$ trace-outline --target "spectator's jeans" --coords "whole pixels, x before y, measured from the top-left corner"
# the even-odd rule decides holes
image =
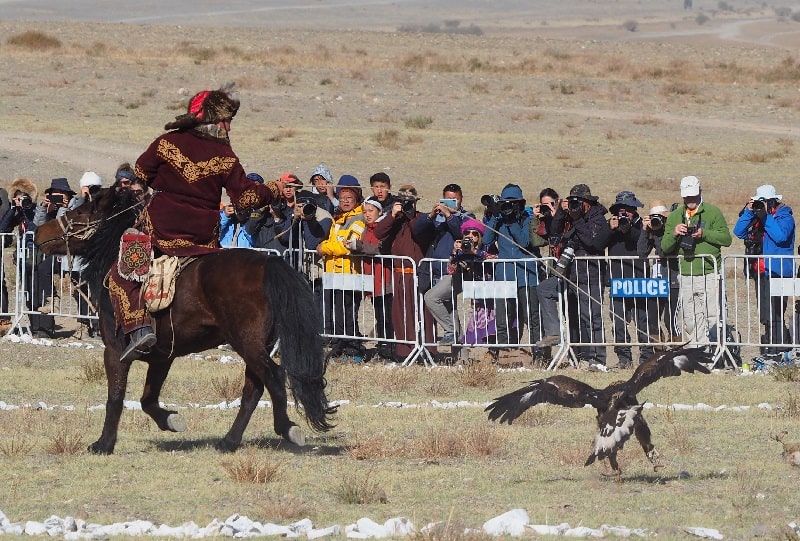
[[[424,295],[424,300],[425,306],[437,322],[442,328],[444,334],[460,335],[460,325],[457,314],[455,312],[457,291],[454,288],[454,281],[452,275],[445,275],[430,289]]]
[[[708,329],[715,326],[719,323],[719,300],[718,277],[715,273],[707,275],[691,276],[682,275],[679,277],[683,320],[685,333],[692,342],[691,346],[708,346]]]
[[[523,335],[523,326],[528,325],[528,343],[533,344],[541,338],[539,310],[539,298],[536,285],[517,287],[517,299],[496,299],[497,344],[514,344],[519,343]],[[512,328],[515,317],[517,324],[516,331]]]

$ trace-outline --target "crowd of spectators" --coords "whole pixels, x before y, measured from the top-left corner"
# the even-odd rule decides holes
[[[320,272],[308,277],[323,316],[330,356],[361,363],[371,357],[394,361],[408,360],[420,335],[429,350],[470,344],[465,327],[476,324],[459,319],[458,299],[466,282],[499,282],[511,293],[471,303],[492,318],[492,328],[480,338],[496,359],[504,350],[528,343],[533,358],[549,359],[551,348],[568,340],[579,358],[593,365],[606,365],[606,340],[612,339],[620,368],[635,365],[629,326],[634,326],[639,360],[653,352],[652,342],[687,339],[702,345],[718,331],[720,296],[718,273],[722,248],[731,245],[732,235],[720,210],[703,199],[699,178],[687,176],[679,183],[682,202],[671,209],[659,199],[646,206],[631,190],[620,191],[607,209],[587,184],[576,184],[563,200],[553,188],[543,188],[529,205],[520,185],[508,183],[498,194],[480,197],[484,212],[480,218],[465,209],[462,187],[447,183],[431,205],[418,209],[421,198],[415,185],[404,184],[393,194],[391,178],[383,170],[372,175],[367,188],[352,174],[341,174],[336,182],[328,166],[319,163],[305,181],[290,171],[281,175],[284,197],[270,205],[244,212],[227,203],[219,209],[219,244],[225,248],[258,248],[287,254],[299,266],[306,252],[320,263]],[[747,270],[758,294],[764,355],[778,354],[785,349],[774,345],[796,340],[784,322],[788,298],[769,294],[770,278],[796,276],[792,259],[762,256],[793,256],[795,251],[794,222],[791,209],[771,185],[764,185],[746,202],[732,233],[743,240],[753,258]],[[79,181],[79,193],[72,190],[67,178],[53,178],[40,202],[34,182],[20,178],[0,192],[0,233],[25,233],[92,198],[104,181],[95,173],[87,171]],[[25,295],[32,333],[55,337],[53,268],[78,282],[82,261],[58,261],[37,255],[37,260],[24,261]],[[666,279],[670,294],[656,299],[615,296],[603,301],[613,279]],[[133,190],[142,201],[150,197],[147,187],[125,163],[116,172],[113,188]],[[372,303],[375,327],[367,332],[359,328],[359,309],[365,299]],[[9,314],[8,284],[0,268],[0,313]],[[364,333],[378,344],[374,351],[367,351]],[[606,336],[604,320],[610,315],[613,336]],[[563,312],[568,310],[571,327],[562,330]],[[265,178],[253,171],[247,177],[262,184]],[[89,293],[76,287],[77,303]]]

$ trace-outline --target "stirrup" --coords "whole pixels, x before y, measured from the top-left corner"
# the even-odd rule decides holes
[[[123,351],[120,357],[120,361],[124,363],[129,363],[150,353],[151,348],[155,345],[157,338],[153,332],[151,327],[148,326],[137,329],[131,333],[130,341],[128,345]]]

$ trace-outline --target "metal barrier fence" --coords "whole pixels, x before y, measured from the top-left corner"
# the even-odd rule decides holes
[[[358,358],[367,355],[367,343],[374,343],[376,355],[408,365],[419,359],[430,365],[446,347],[461,352],[478,346],[494,351],[510,348],[525,349],[554,368],[566,361],[576,364],[580,359],[605,363],[608,348],[612,346],[620,364],[635,363],[634,353],[647,356],[655,344],[668,345],[690,344],[714,349],[714,364],[738,365],[750,357],[790,355],[800,351],[800,257],[770,256],[772,260],[790,260],[791,276],[769,276],[757,270],[761,256],[725,255],[720,269],[712,256],[700,256],[688,262],[682,258],[577,257],[565,274],[553,274],[553,259],[482,260],[478,279],[449,273],[447,260],[423,259],[418,265],[407,257],[348,255],[327,260],[313,251],[292,248],[283,252],[260,250],[282,256],[307,277],[324,320],[321,331],[335,354]],[[0,234],[0,319],[7,320],[8,332],[23,333],[53,325],[56,317],[92,325],[98,319],[81,275],[82,264],[79,258],[47,257],[28,245],[32,232],[20,239],[15,233]],[[705,270],[696,276],[680,275],[681,264]],[[558,340],[539,347],[536,342],[556,336]]]

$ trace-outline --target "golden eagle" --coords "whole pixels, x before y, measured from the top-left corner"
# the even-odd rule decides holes
[[[557,375],[533,381],[527,386],[497,398],[486,409],[490,420],[510,423],[535,404],[548,403],[573,408],[580,408],[590,404],[597,412],[596,420],[599,430],[595,438],[593,451],[585,462],[585,467],[597,460],[607,458],[618,479],[621,475],[616,456],[633,432],[656,471],[661,466],[658,462],[659,455],[651,442],[651,432],[642,415],[643,405],[638,402],[636,395],[647,386],[664,377],[678,376],[683,372],[701,372],[707,374],[711,372],[703,363],[710,363],[712,359],[710,354],[699,348],[683,348],[679,346],[670,350],[656,353],[638,367],[629,380],[615,382],[603,389],[597,389],[587,384],[564,375]]]

